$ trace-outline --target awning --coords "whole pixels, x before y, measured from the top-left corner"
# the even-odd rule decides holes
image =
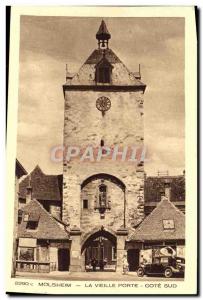
[[[33,238],[19,238],[19,247],[30,247],[28,248],[36,247],[37,243],[37,239]]]

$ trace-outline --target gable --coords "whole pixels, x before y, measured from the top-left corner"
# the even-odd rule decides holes
[[[108,67],[112,69],[113,67],[111,63],[105,58],[107,57],[103,57],[96,65],[95,67],[96,69],[100,67]]]
[[[83,86],[81,85],[90,86],[97,86],[98,84],[96,80],[96,66],[97,66],[104,61],[112,68],[111,83],[106,85],[116,86],[129,86],[141,89],[144,93],[146,85],[139,80],[137,75],[135,75],[135,72],[130,72],[126,66],[122,62],[111,49],[105,49],[105,57],[104,54],[104,50],[100,49],[95,49],[79,70],[72,78],[67,80],[67,82],[64,86],[64,88],[67,87],[73,88],[75,86]],[[105,82],[101,85],[106,84]]]
[[[85,64],[91,64],[96,65],[102,59],[103,55],[103,50],[101,49],[95,49],[88,58],[85,62]],[[106,58],[110,64],[121,63],[121,61],[111,49],[105,49],[105,56]]]
[[[183,213],[177,208],[167,199],[163,199],[152,212],[151,214],[147,216],[141,224],[130,234],[129,239],[132,240],[141,241],[164,240],[179,240],[185,239],[185,217]],[[164,229],[164,221],[166,221],[165,223],[174,223],[174,227],[165,227]]]
[[[37,200],[33,199],[26,205],[22,208],[21,207],[22,216],[22,220],[20,224],[18,226],[18,237],[27,237],[39,239],[69,239],[69,233],[65,230],[64,225],[63,225],[55,220],[43,207]],[[31,230],[27,229],[27,223],[30,220],[39,222],[37,227],[36,230]],[[25,215],[28,215],[27,219],[24,219]]]

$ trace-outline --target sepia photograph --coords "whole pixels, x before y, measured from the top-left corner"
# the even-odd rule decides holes
[[[33,280],[41,280],[41,286],[50,286],[49,280],[55,281],[55,287],[61,282],[75,282],[77,288],[82,287],[81,282],[88,288],[95,287],[92,282],[101,282],[100,288],[114,288],[132,287],[131,293],[136,295],[138,287],[173,287],[174,291],[185,284],[185,271],[189,266],[187,251],[186,216],[191,213],[186,206],[196,198],[187,200],[187,185],[191,185],[187,179],[189,170],[186,166],[186,91],[185,86],[186,36],[186,20],[184,16],[115,16],[78,16],[24,14],[19,16],[19,60],[16,128],[15,179],[13,203],[12,252],[10,278],[18,282]],[[197,99],[193,98],[189,101],[196,103]],[[166,289],[165,293],[172,293]]]

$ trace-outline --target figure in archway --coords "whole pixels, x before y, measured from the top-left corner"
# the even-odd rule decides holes
[[[85,241],[82,247],[82,252],[85,258],[84,263],[85,261],[85,267],[86,271],[92,270],[93,271],[108,271],[114,271],[116,267],[116,237],[112,234],[102,228],[101,229],[101,230],[95,232],[88,237]]]

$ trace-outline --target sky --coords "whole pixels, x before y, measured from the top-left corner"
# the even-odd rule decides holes
[[[29,173],[38,164],[45,174],[62,174],[62,163],[51,162],[50,155],[52,147],[63,144],[64,100],[62,86],[65,82],[66,64],[69,72],[77,72],[83,63],[97,46],[95,35],[103,18],[54,17],[21,16],[20,37],[20,61],[19,84],[18,119],[17,158]],[[156,175],[158,171],[164,172],[168,171],[170,175],[177,175],[182,174],[185,167],[185,155],[184,151],[185,135],[184,74],[184,18],[104,18],[111,36],[109,46],[132,73],[138,71],[138,65],[141,64],[142,80],[147,86],[144,96],[144,133],[146,150],[149,159],[145,164],[145,172],[149,175]]]

